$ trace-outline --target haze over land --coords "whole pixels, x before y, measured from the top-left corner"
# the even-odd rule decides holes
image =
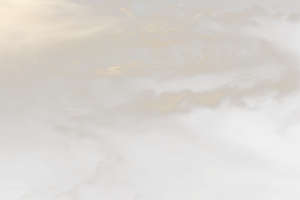
[[[300,106],[299,77],[300,21],[299,4],[295,1],[195,1],[155,1],[53,0],[1,0],[0,5],[0,124],[0,199],[13,200],[100,200],[196,200],[200,199],[213,200],[261,200],[299,200],[300,172]]]

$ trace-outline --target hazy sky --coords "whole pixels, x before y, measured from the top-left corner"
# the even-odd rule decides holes
[[[0,144],[0,199],[13,200],[185,200],[290,200],[299,200],[300,174],[300,93],[299,89],[300,49],[300,4],[296,1],[173,1],[55,0],[0,0]]]

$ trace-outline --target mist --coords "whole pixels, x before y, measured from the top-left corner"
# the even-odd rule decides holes
[[[299,199],[300,173],[300,93],[299,88],[300,50],[300,21],[299,4],[295,1],[168,1],[75,0],[0,0],[0,7],[0,150],[0,198],[8,200],[167,200],[197,199],[218,200],[268,200]]]

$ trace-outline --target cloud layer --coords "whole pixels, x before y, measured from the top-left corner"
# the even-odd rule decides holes
[[[49,0],[2,0],[0,8],[0,105],[1,111],[0,142],[0,199],[25,200],[48,199],[67,200],[104,199],[111,200],[222,199],[299,199],[298,189],[300,182],[299,141],[299,52],[299,14],[295,11],[298,5],[292,2],[212,2],[188,1],[184,2],[158,1],[133,2],[129,1]]]

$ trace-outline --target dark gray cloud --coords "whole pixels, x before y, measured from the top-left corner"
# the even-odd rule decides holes
[[[257,1],[250,2],[218,1],[145,1],[141,2],[127,1],[47,1],[26,0],[22,1],[2,1],[0,11],[0,90],[1,125],[0,130],[1,152],[0,181],[1,199],[15,200],[56,199],[60,200],[75,199],[133,199],[137,200],[150,199],[292,199],[298,198],[299,170],[299,96],[299,33],[299,19],[293,2]]]

